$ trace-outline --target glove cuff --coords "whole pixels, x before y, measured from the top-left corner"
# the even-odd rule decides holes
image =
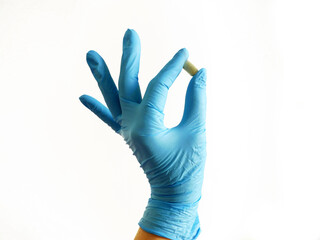
[[[169,202],[165,202],[157,200],[150,198],[147,206],[143,216],[138,224],[142,229],[148,232],[156,235],[174,240],[193,240],[197,238],[200,233],[200,224],[197,210],[200,197],[195,203],[189,204],[184,204]]]

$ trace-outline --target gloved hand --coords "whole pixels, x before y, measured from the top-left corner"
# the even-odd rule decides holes
[[[169,88],[182,70],[184,64],[188,58],[188,53],[187,49],[181,49],[150,82],[142,100],[138,80],[140,56],[140,39],[134,30],[127,29],[123,39],[123,53],[121,61],[121,68],[118,85],[119,91],[115,85],[105,62],[96,52],[90,50],[87,54],[87,62],[97,82],[105,100],[108,108],[90,96],[84,94],[80,98],[81,102],[114,130],[121,135],[132,150],[148,179],[151,189],[151,196],[143,216],[138,225],[146,231],[166,238],[180,240],[196,239],[200,231],[200,227],[197,209],[201,194],[206,156],[206,131],[205,127],[206,109],[206,69],[200,69],[192,78],[187,89],[183,119],[178,126],[171,128],[165,127],[163,112]]]

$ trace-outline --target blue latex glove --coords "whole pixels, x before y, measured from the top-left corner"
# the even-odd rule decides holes
[[[206,109],[206,69],[201,69],[192,77],[187,90],[183,117],[179,125],[173,128],[167,128],[164,124],[164,108],[169,88],[182,70],[184,64],[188,58],[188,53],[187,49],[181,49],[150,82],[142,100],[138,80],[140,56],[140,41],[137,33],[133,30],[128,29],[124,35],[123,44],[123,51],[119,81],[119,92],[104,61],[96,52],[90,50],[87,54],[87,62],[97,82],[105,100],[108,108],[90,96],[84,94],[80,98],[81,102],[106,123],[116,132],[123,136],[126,142],[132,150],[149,181],[151,188],[151,196],[143,216],[138,225],[147,232],[171,239],[183,240],[196,239],[200,231],[200,227],[197,209],[201,194],[206,156],[206,131],[205,127]]]

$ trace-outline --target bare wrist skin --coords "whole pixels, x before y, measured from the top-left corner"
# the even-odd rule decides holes
[[[168,238],[161,237],[147,232],[140,228],[139,228],[137,233],[134,239],[135,240],[168,240]]]

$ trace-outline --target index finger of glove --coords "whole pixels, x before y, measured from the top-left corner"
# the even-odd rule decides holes
[[[180,73],[183,68],[183,66],[187,59],[189,55],[187,49],[183,48],[177,52],[174,56],[162,69],[157,75],[149,84],[147,88],[144,100],[147,104],[151,105],[157,109],[158,111],[163,112],[165,104],[167,97],[168,91],[171,86]]]

